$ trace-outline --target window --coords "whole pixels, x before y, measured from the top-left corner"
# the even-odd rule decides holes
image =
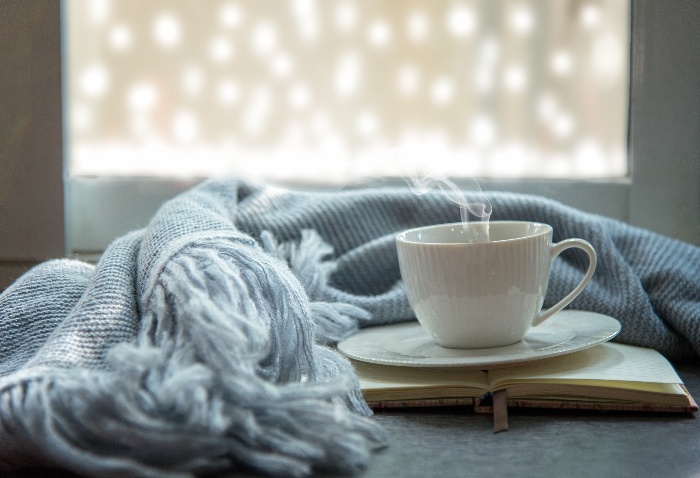
[[[299,183],[346,184],[382,176],[410,176],[415,171],[450,177],[623,178],[627,173],[626,143],[628,103],[629,4],[624,0],[414,0],[221,0],[198,3],[182,0],[160,3],[135,0],[65,1],[69,146],[67,164],[71,176],[127,176],[186,177],[231,174],[240,177]]]
[[[0,70],[3,88],[0,92],[0,145],[2,166],[0,174],[0,277],[4,284],[32,263],[61,254],[65,237],[67,252],[99,250],[121,232],[144,224],[160,202],[193,184],[190,180],[83,177],[61,181],[61,124],[57,80],[60,53],[59,9],[55,1],[25,2],[21,0],[6,0],[0,4],[0,49],[7,67]],[[545,180],[489,179],[481,182],[484,189],[510,189],[549,196],[580,208],[614,217],[694,243],[700,243],[700,134],[700,97],[700,38],[696,33],[696,25],[700,23],[700,6],[690,0],[675,0],[661,3],[650,0],[638,0],[630,4],[631,34],[628,139],[629,175],[625,179]],[[103,231],[103,237],[89,237],[83,233],[86,229]],[[66,222],[63,228],[61,209],[65,194]],[[4,28],[9,21],[14,28]]]

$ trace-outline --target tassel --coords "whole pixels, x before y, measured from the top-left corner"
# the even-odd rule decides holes
[[[256,246],[220,237],[181,248],[152,279],[153,289],[143,297],[140,304],[141,326],[134,341],[113,346],[107,355],[107,368],[52,369],[37,378],[27,377],[23,385],[0,390],[0,422],[4,430],[0,437],[0,456],[15,456],[15,465],[30,463],[60,466],[86,476],[168,478],[184,478],[245,468],[275,476],[302,477],[318,471],[356,473],[368,464],[371,448],[385,441],[380,428],[370,418],[349,364],[340,355],[314,343],[310,304],[300,283],[288,269]]]
[[[354,334],[359,328],[360,324],[370,322],[372,314],[360,307],[348,303],[323,301],[328,297],[326,293],[329,277],[335,269],[335,262],[328,259],[333,253],[333,247],[325,242],[316,231],[307,229],[302,231],[299,243],[290,242],[279,244],[270,232],[264,231],[261,235],[261,243],[267,252],[287,262],[291,270],[303,285],[309,297],[316,302],[311,302],[311,312],[316,328],[315,341],[320,344],[335,343]]]

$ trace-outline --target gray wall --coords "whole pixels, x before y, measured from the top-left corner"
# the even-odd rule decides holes
[[[56,0],[1,0],[0,5],[0,140],[0,290],[28,267],[45,259],[64,255],[64,204],[63,199],[60,17],[60,2]]]

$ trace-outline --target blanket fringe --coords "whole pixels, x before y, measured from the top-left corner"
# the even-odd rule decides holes
[[[184,248],[161,272],[154,289],[141,304],[142,326],[136,343],[116,345],[108,354],[109,370],[65,370],[0,392],[0,422],[4,430],[0,437],[13,437],[13,443],[0,443],[4,450],[24,450],[24,460],[32,461],[26,450],[35,450],[40,462],[63,466],[86,476],[168,478],[181,478],[244,467],[271,475],[301,477],[322,470],[352,474],[366,467],[372,448],[385,443],[381,429],[370,417],[348,362],[333,351],[314,343],[309,303],[302,287],[294,275],[258,247],[231,247],[231,240],[219,238],[204,246]]]
[[[311,312],[315,327],[315,339],[317,343],[324,344],[335,343],[350,336],[356,332],[361,324],[371,321],[371,313],[358,306],[342,302],[333,302],[325,300],[330,296],[327,292],[329,277],[336,268],[335,262],[329,259],[333,253],[333,247],[325,242],[315,230],[307,229],[302,231],[299,242],[287,242],[279,244],[275,237],[268,231],[263,231],[261,235],[261,242],[266,252],[286,262],[291,270],[303,285],[307,295],[315,302],[311,302]]]

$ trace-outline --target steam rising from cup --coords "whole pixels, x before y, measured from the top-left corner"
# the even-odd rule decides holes
[[[445,195],[451,201],[458,205],[460,209],[461,223],[466,224],[470,219],[470,215],[478,219],[480,227],[475,227],[474,242],[489,242],[488,224],[492,211],[492,205],[483,192],[477,180],[473,177],[465,178],[466,183],[460,182],[460,188],[446,175],[433,172],[429,173],[418,172],[414,170],[414,174],[408,178],[404,178],[413,193],[418,196],[429,193],[437,186]],[[399,152],[394,157],[406,166],[405,159]],[[465,195],[465,191],[473,192],[468,201]]]

